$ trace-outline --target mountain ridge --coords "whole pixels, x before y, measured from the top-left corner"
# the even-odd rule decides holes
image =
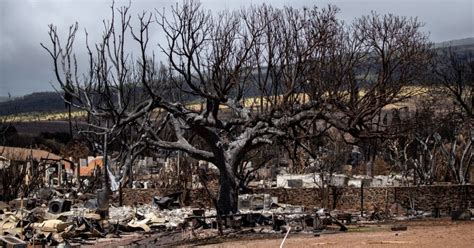
[[[474,37],[466,37],[466,38],[451,40],[434,43],[434,48],[443,48],[453,46],[460,46],[473,45],[474,47]]]

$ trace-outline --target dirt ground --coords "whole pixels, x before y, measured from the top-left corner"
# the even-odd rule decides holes
[[[290,234],[285,242],[284,247],[386,247],[474,247],[474,221],[460,222],[454,222],[446,220],[442,221],[423,221],[402,223],[408,226],[408,231],[390,231],[390,225],[377,226],[362,228],[350,229],[348,233],[327,234],[316,237],[309,235],[302,235]],[[228,248],[249,247],[254,248],[259,247],[279,247],[283,238],[279,239],[273,239],[241,241],[235,241],[203,246],[207,248]]]

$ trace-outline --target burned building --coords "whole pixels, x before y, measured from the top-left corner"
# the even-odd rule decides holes
[[[44,150],[24,148],[0,146],[0,169],[1,173],[0,182],[0,195],[4,198],[16,197],[20,189],[25,194],[34,188],[42,186],[58,187],[73,182],[73,178],[75,166],[72,162],[57,155]]]

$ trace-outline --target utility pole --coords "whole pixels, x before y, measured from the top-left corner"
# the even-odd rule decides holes
[[[103,176],[104,183],[104,187],[103,185],[104,190],[109,190],[110,186],[109,187],[108,169],[107,147],[108,138],[107,131],[104,135],[103,152],[103,171],[104,178]]]

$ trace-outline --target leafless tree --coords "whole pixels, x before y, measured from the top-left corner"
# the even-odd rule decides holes
[[[111,21],[103,21],[104,29],[101,41],[91,48],[89,44],[87,31],[85,31],[86,43],[88,54],[88,64],[86,73],[81,73],[78,68],[78,62],[73,51],[74,43],[78,29],[78,23],[71,26],[64,45],[59,38],[57,28],[52,25],[48,26],[51,46],[41,45],[49,54],[53,61],[54,71],[58,82],[63,93],[60,92],[68,106],[87,112],[87,128],[78,131],[86,137],[92,137],[94,149],[104,154],[107,146],[113,143],[119,143],[121,146],[119,159],[125,166],[123,170],[125,174],[129,172],[133,161],[142,150],[138,147],[142,134],[128,133],[132,129],[140,129],[140,125],[133,122],[136,118],[141,117],[152,108],[142,101],[141,93],[138,86],[137,71],[130,55],[125,51],[126,41],[131,30],[130,23],[129,7],[116,8],[112,4],[111,8],[112,16]],[[104,167],[103,178],[104,187],[108,190],[109,186],[109,171],[107,163]],[[147,17],[141,15],[142,20]],[[128,178],[124,174],[121,178]]]
[[[416,106],[416,110],[414,115],[409,117],[408,122],[415,122],[414,127],[402,137],[387,140],[384,144],[387,150],[386,156],[394,165],[393,169],[397,170],[405,178],[410,175],[414,176],[417,184],[430,184],[435,182],[444,181],[465,184],[470,180],[468,175],[472,162],[473,153],[472,140],[473,135],[469,122],[460,123],[458,118],[452,118],[452,115],[439,111],[440,106],[435,104],[428,104],[424,100],[422,106]]]
[[[465,124],[463,129],[463,126],[458,127],[453,138],[451,139],[443,139],[439,134],[435,134],[434,137],[436,141],[440,143],[440,148],[443,157],[448,169],[450,170],[453,176],[456,183],[463,185],[467,184],[471,180],[468,175],[469,172],[473,163],[474,155],[474,135],[473,130],[469,129],[467,124]]]
[[[412,139],[408,139],[403,142],[399,139],[391,139],[387,141],[386,147],[388,151],[387,154],[389,159],[394,165],[391,170],[395,169],[397,171],[401,173],[402,179],[402,185],[408,186],[409,183],[408,178],[410,175],[411,166],[411,161],[409,157],[408,149],[410,145],[412,145],[413,141]]]
[[[437,80],[441,85],[441,94],[444,96],[448,95],[459,107],[460,111],[459,112],[461,117],[466,117],[472,123],[474,116],[473,108],[474,104],[474,59],[472,54],[462,53],[464,52],[458,52],[453,48],[449,48],[445,49],[441,49],[435,61],[435,75]]]
[[[417,93],[416,89],[406,88],[423,80],[424,72],[428,68],[432,54],[427,36],[420,31],[422,24],[415,18],[400,17],[389,14],[380,16],[373,12],[371,15],[362,17],[356,20],[346,32],[342,32],[339,45],[332,49],[327,61],[319,71],[326,73],[322,78],[328,90],[328,104],[335,118],[330,120],[333,125],[357,138],[387,137],[394,131],[392,127],[382,122],[381,113],[387,105],[402,102]],[[401,132],[397,128],[396,133]]]
[[[323,130],[336,129],[340,131],[341,137],[349,143],[355,144],[364,149],[364,158],[373,164],[382,140],[406,135],[414,127],[405,122],[385,121],[394,118],[393,113],[387,107],[393,104],[400,103],[420,93],[419,89],[411,86],[415,86],[424,80],[430,62],[433,55],[427,36],[420,31],[422,25],[416,18],[400,17],[389,14],[381,16],[375,13],[357,19],[350,25],[337,25],[333,30],[338,30],[334,36],[330,46],[318,50],[321,55],[314,61],[312,70],[313,74],[305,86],[305,90],[310,98],[323,101],[324,115],[322,124],[314,122],[310,125],[303,125],[300,133],[291,135],[307,139],[306,144],[304,139],[294,143],[309,145],[311,138],[319,136]]]
[[[314,183],[316,184],[319,189],[321,202],[321,206],[325,208],[330,208],[334,209],[336,207],[338,195],[338,186],[334,176],[336,173],[341,172],[342,166],[346,164],[347,160],[347,156],[350,152],[349,147],[351,147],[342,140],[327,135],[324,139],[325,145],[320,146],[316,149],[307,149],[306,153],[310,154],[312,163],[312,167],[310,167],[313,172]],[[332,205],[329,204],[330,200],[330,193],[332,193],[333,199]]]
[[[433,60],[434,66],[434,77],[431,84],[431,97],[439,102],[434,113],[437,117],[437,121],[442,125],[450,125],[448,134],[438,133],[434,133],[433,137],[439,145],[440,155],[439,161],[446,166],[446,175],[451,177],[454,182],[461,184],[466,184],[469,180],[468,173],[472,164],[473,150],[472,146],[473,134],[473,127],[474,81],[474,62],[472,54],[466,51],[458,50],[454,47],[438,48],[436,59]]]
[[[183,92],[195,97],[206,106],[200,111],[196,111],[180,104],[170,104],[161,99],[154,93],[154,98],[161,101],[160,105],[169,113],[169,122],[175,129],[176,141],[172,142],[160,140],[152,133],[151,144],[161,148],[182,150],[199,159],[208,161],[216,165],[220,173],[220,186],[217,204],[220,213],[225,214],[237,211],[237,171],[246,153],[264,145],[273,144],[273,138],[284,135],[286,129],[306,119],[314,118],[322,113],[316,107],[317,101],[298,102],[298,90],[307,80],[308,66],[314,56],[313,49],[326,44],[327,40],[321,33],[329,33],[335,11],[321,10],[315,9],[311,11],[287,8],[280,11],[266,6],[233,12],[224,12],[214,16],[200,8],[199,4],[191,1],[172,9],[172,18],[167,19],[163,13],[158,15],[158,22],[166,33],[168,44],[162,48],[170,62],[171,72],[171,79]],[[255,100],[259,106],[249,106],[244,97],[247,89],[257,91]],[[189,134],[195,135],[204,141],[205,146],[196,147],[188,141]]]
[[[412,164],[417,178],[416,184],[431,184],[441,180],[442,169],[445,169],[447,174],[451,174],[454,182],[463,185],[470,181],[468,174],[472,164],[474,151],[472,143],[473,137],[469,130],[465,129],[463,131],[459,131],[452,139],[443,137],[437,132],[431,134],[426,137],[414,137],[411,141],[406,143],[405,147],[401,153],[403,157],[401,160],[405,165]],[[416,153],[409,154],[407,148],[412,142],[417,145]],[[406,166],[404,172],[407,173],[408,166]]]

